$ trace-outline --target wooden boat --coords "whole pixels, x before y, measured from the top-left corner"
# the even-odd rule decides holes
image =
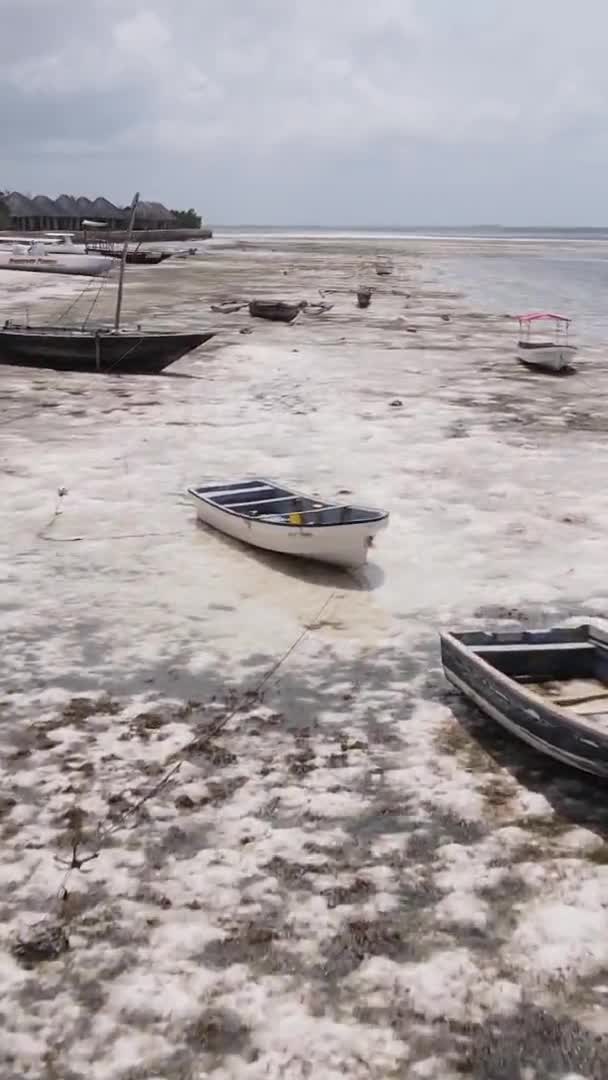
[[[183,332],[145,330],[138,326],[132,330],[121,328],[120,321],[125,264],[138,198],[137,193],[132,201],[130,222],[123,247],[113,327],[84,325],[78,326],[41,326],[19,325],[7,320],[0,330],[0,363],[23,366],[75,371],[89,371],[109,373],[156,374],[214,336],[213,331]],[[79,256],[68,255],[65,262],[75,262]],[[113,260],[103,259],[104,263],[114,264]]]
[[[126,263],[130,265],[157,265],[173,256],[171,252],[159,252],[136,249],[138,250],[127,251],[126,258]],[[103,255],[112,259],[120,259],[122,256],[121,251],[101,246],[99,247],[89,247],[88,251],[95,251]]]
[[[255,300],[250,302],[249,307],[250,315],[254,317],[275,321],[290,323],[295,319],[300,312],[301,308],[300,304],[290,304],[279,301],[273,301]]]
[[[375,268],[377,276],[390,276],[392,273],[392,263],[386,257],[381,259],[377,260]]]
[[[199,520],[236,539],[273,552],[301,557],[346,567],[356,567],[365,563],[370,546],[376,533],[387,525],[389,514],[381,510],[328,503],[302,495],[264,479],[252,479],[221,484],[215,483],[187,489],[196,510]]]
[[[4,364],[72,371],[94,371],[106,373],[156,374],[213,337],[215,332],[160,332],[108,328],[68,328],[60,326],[20,326],[7,320],[0,330],[0,363]]]
[[[519,361],[525,365],[555,372],[569,368],[577,349],[569,343],[569,327],[572,319],[557,314],[540,312],[518,316],[520,335],[517,347]],[[531,331],[540,322],[549,320],[555,322],[555,339],[532,340]]]
[[[561,628],[539,631],[445,633],[441,635],[442,662],[447,679],[484,712],[534,748],[566,764],[608,778],[608,633],[594,626],[582,625],[574,628]]]

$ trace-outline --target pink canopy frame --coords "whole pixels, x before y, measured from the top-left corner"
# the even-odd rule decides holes
[[[520,324],[528,324],[540,320],[551,320],[568,325],[572,320],[568,317],[559,314],[547,312],[536,312],[517,316],[518,320]]]

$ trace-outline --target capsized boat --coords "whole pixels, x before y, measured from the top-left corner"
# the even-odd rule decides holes
[[[376,534],[387,525],[389,514],[382,510],[330,503],[306,496],[264,479],[251,479],[223,483],[215,483],[189,488],[188,493],[196,509],[199,520],[236,539],[273,552],[296,556],[346,567],[356,567],[365,563],[369,549]]]
[[[290,304],[280,301],[273,301],[255,300],[250,302],[249,307],[251,316],[264,319],[289,323],[293,321],[301,311],[301,304]]]
[[[132,201],[129,225],[123,246],[113,326],[69,325],[40,326],[20,325],[7,319],[0,329],[0,363],[22,366],[74,371],[88,371],[109,373],[156,374],[214,336],[214,331],[156,331],[143,329],[139,326],[129,329],[121,327],[121,310],[126,256],[139,196],[137,193]],[[94,258],[90,256],[67,255],[65,261],[73,264],[80,258]],[[101,259],[104,263],[115,264],[113,259]]]
[[[441,633],[441,655],[446,678],[485,713],[536,749],[566,764],[608,778],[608,633],[597,627],[587,624],[565,628],[488,632]]]
[[[546,312],[534,312],[528,314],[517,316],[519,324],[518,359],[525,365],[555,372],[569,368],[577,348],[569,343],[569,330],[571,319],[562,315]],[[555,339],[541,338],[533,339],[531,330],[538,328],[538,323],[553,321],[555,326]]]

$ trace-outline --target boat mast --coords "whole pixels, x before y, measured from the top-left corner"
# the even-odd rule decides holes
[[[118,330],[120,326],[120,320],[122,300],[124,276],[128,246],[130,241],[134,223],[136,210],[139,199],[139,193],[136,191],[131,204],[129,222],[123,246],[120,268],[116,308],[115,312],[114,329]]]

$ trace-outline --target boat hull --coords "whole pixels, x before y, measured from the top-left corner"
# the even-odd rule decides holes
[[[55,328],[42,328],[27,331],[14,328],[0,329],[0,363],[12,365],[68,371],[98,371],[104,373],[156,374],[213,337],[214,332],[196,333],[106,332],[79,332],[67,333]]]
[[[567,345],[540,345],[532,346],[523,342],[518,343],[518,360],[527,366],[539,368],[551,371],[560,371],[569,368],[576,352],[576,347]]]
[[[133,251],[127,253],[125,262],[130,265],[157,265],[172,257],[172,252],[159,252]],[[100,254],[115,260],[120,260],[123,252],[98,249]],[[97,249],[89,248],[90,253]]]
[[[264,520],[224,509],[190,488],[188,494],[196,510],[198,520],[234,539],[267,551],[330,564],[346,568],[355,568],[366,563],[369,548],[376,534],[387,525],[389,515],[379,511],[366,511],[375,516],[373,520],[321,525],[301,524]]]
[[[249,310],[252,317],[262,318],[271,321],[278,321],[288,323],[293,322],[299,313],[301,309],[299,304],[293,305],[278,301],[251,301],[249,305]]]
[[[563,708],[552,706],[544,699],[532,693],[476,655],[459,639],[468,635],[441,634],[441,653],[446,679],[482,711],[500,724],[505,729],[539,751],[566,765],[600,777],[608,777],[608,733],[572,718]],[[600,631],[590,627],[580,627],[571,631],[527,632],[525,638],[530,642],[557,637],[557,646],[577,633],[581,642],[586,640],[586,634],[606,652],[606,663],[608,672],[608,638]]]
[[[64,254],[58,255],[50,253],[10,253],[0,251],[0,269],[82,276],[98,276],[109,272],[114,264],[112,260],[104,256]]]

